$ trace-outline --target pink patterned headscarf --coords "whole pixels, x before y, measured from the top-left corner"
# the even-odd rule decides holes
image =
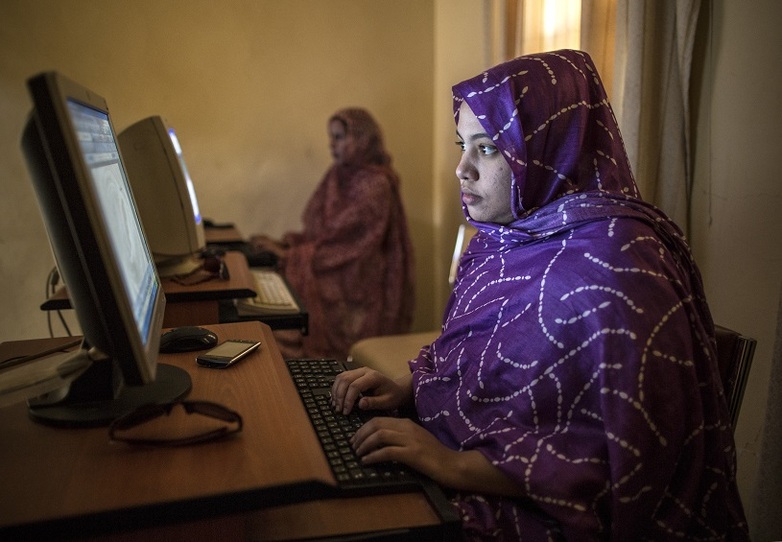
[[[371,164],[385,166],[391,165],[391,156],[386,152],[381,129],[370,113],[362,108],[350,107],[336,112],[329,120],[332,121],[337,120],[343,124],[347,133],[351,135],[354,141],[354,151],[348,160],[350,167],[360,167]]]
[[[478,450],[524,491],[523,499],[454,493],[469,537],[506,540],[664,540],[679,532],[686,539],[747,539],[747,528],[735,483],[735,446],[716,362],[712,320],[703,294],[700,276],[680,231],[662,212],[639,199],[620,133],[601,82],[589,55],[576,51],[559,51],[516,58],[453,87],[455,114],[466,101],[512,169],[511,202],[515,220],[507,225],[471,221],[479,229],[462,259],[440,337],[411,362],[417,413],[423,425],[453,450]]]

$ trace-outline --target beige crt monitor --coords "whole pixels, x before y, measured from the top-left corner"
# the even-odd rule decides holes
[[[201,264],[197,254],[205,248],[205,235],[195,189],[184,160],[180,144],[173,128],[161,116],[151,116],[135,123],[118,134],[121,151],[146,236],[160,276],[169,276],[188,273]]]

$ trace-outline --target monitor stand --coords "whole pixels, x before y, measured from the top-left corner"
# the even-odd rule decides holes
[[[59,390],[28,401],[28,411],[31,418],[39,423],[61,427],[88,427],[107,426],[116,418],[144,404],[172,402],[184,398],[191,391],[191,380],[189,374],[183,369],[165,364],[158,364],[154,383],[137,386],[125,386],[119,370],[113,360],[103,360],[94,363],[68,386],[65,386]]]

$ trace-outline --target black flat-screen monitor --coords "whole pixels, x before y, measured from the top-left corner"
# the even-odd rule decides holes
[[[175,367],[157,363],[165,300],[160,280],[139,219],[106,102],[101,96],[55,72],[46,72],[27,80],[33,108],[22,137],[22,146],[56,263],[65,284],[84,336],[82,348],[92,361],[90,368],[68,387],[28,401],[30,415],[40,422],[68,426],[103,425],[141,404],[174,400],[184,396],[191,390],[188,372]]]
[[[204,228],[194,185],[185,162],[180,142],[173,127],[161,116],[155,115],[136,122],[118,134],[121,151],[147,240],[158,268],[158,274],[165,277],[188,273],[201,266],[203,261],[199,256],[206,246]]]

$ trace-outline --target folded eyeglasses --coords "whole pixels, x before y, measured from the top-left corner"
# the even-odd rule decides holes
[[[169,403],[144,405],[114,420],[109,427],[109,437],[111,441],[150,446],[180,446],[216,440],[240,432],[243,424],[241,416],[236,412],[220,404],[208,401],[194,401],[187,400]],[[178,421],[171,422],[170,418],[179,405],[186,415],[198,414],[206,419],[192,422],[188,419],[185,423]],[[214,420],[220,422],[215,426]]]

